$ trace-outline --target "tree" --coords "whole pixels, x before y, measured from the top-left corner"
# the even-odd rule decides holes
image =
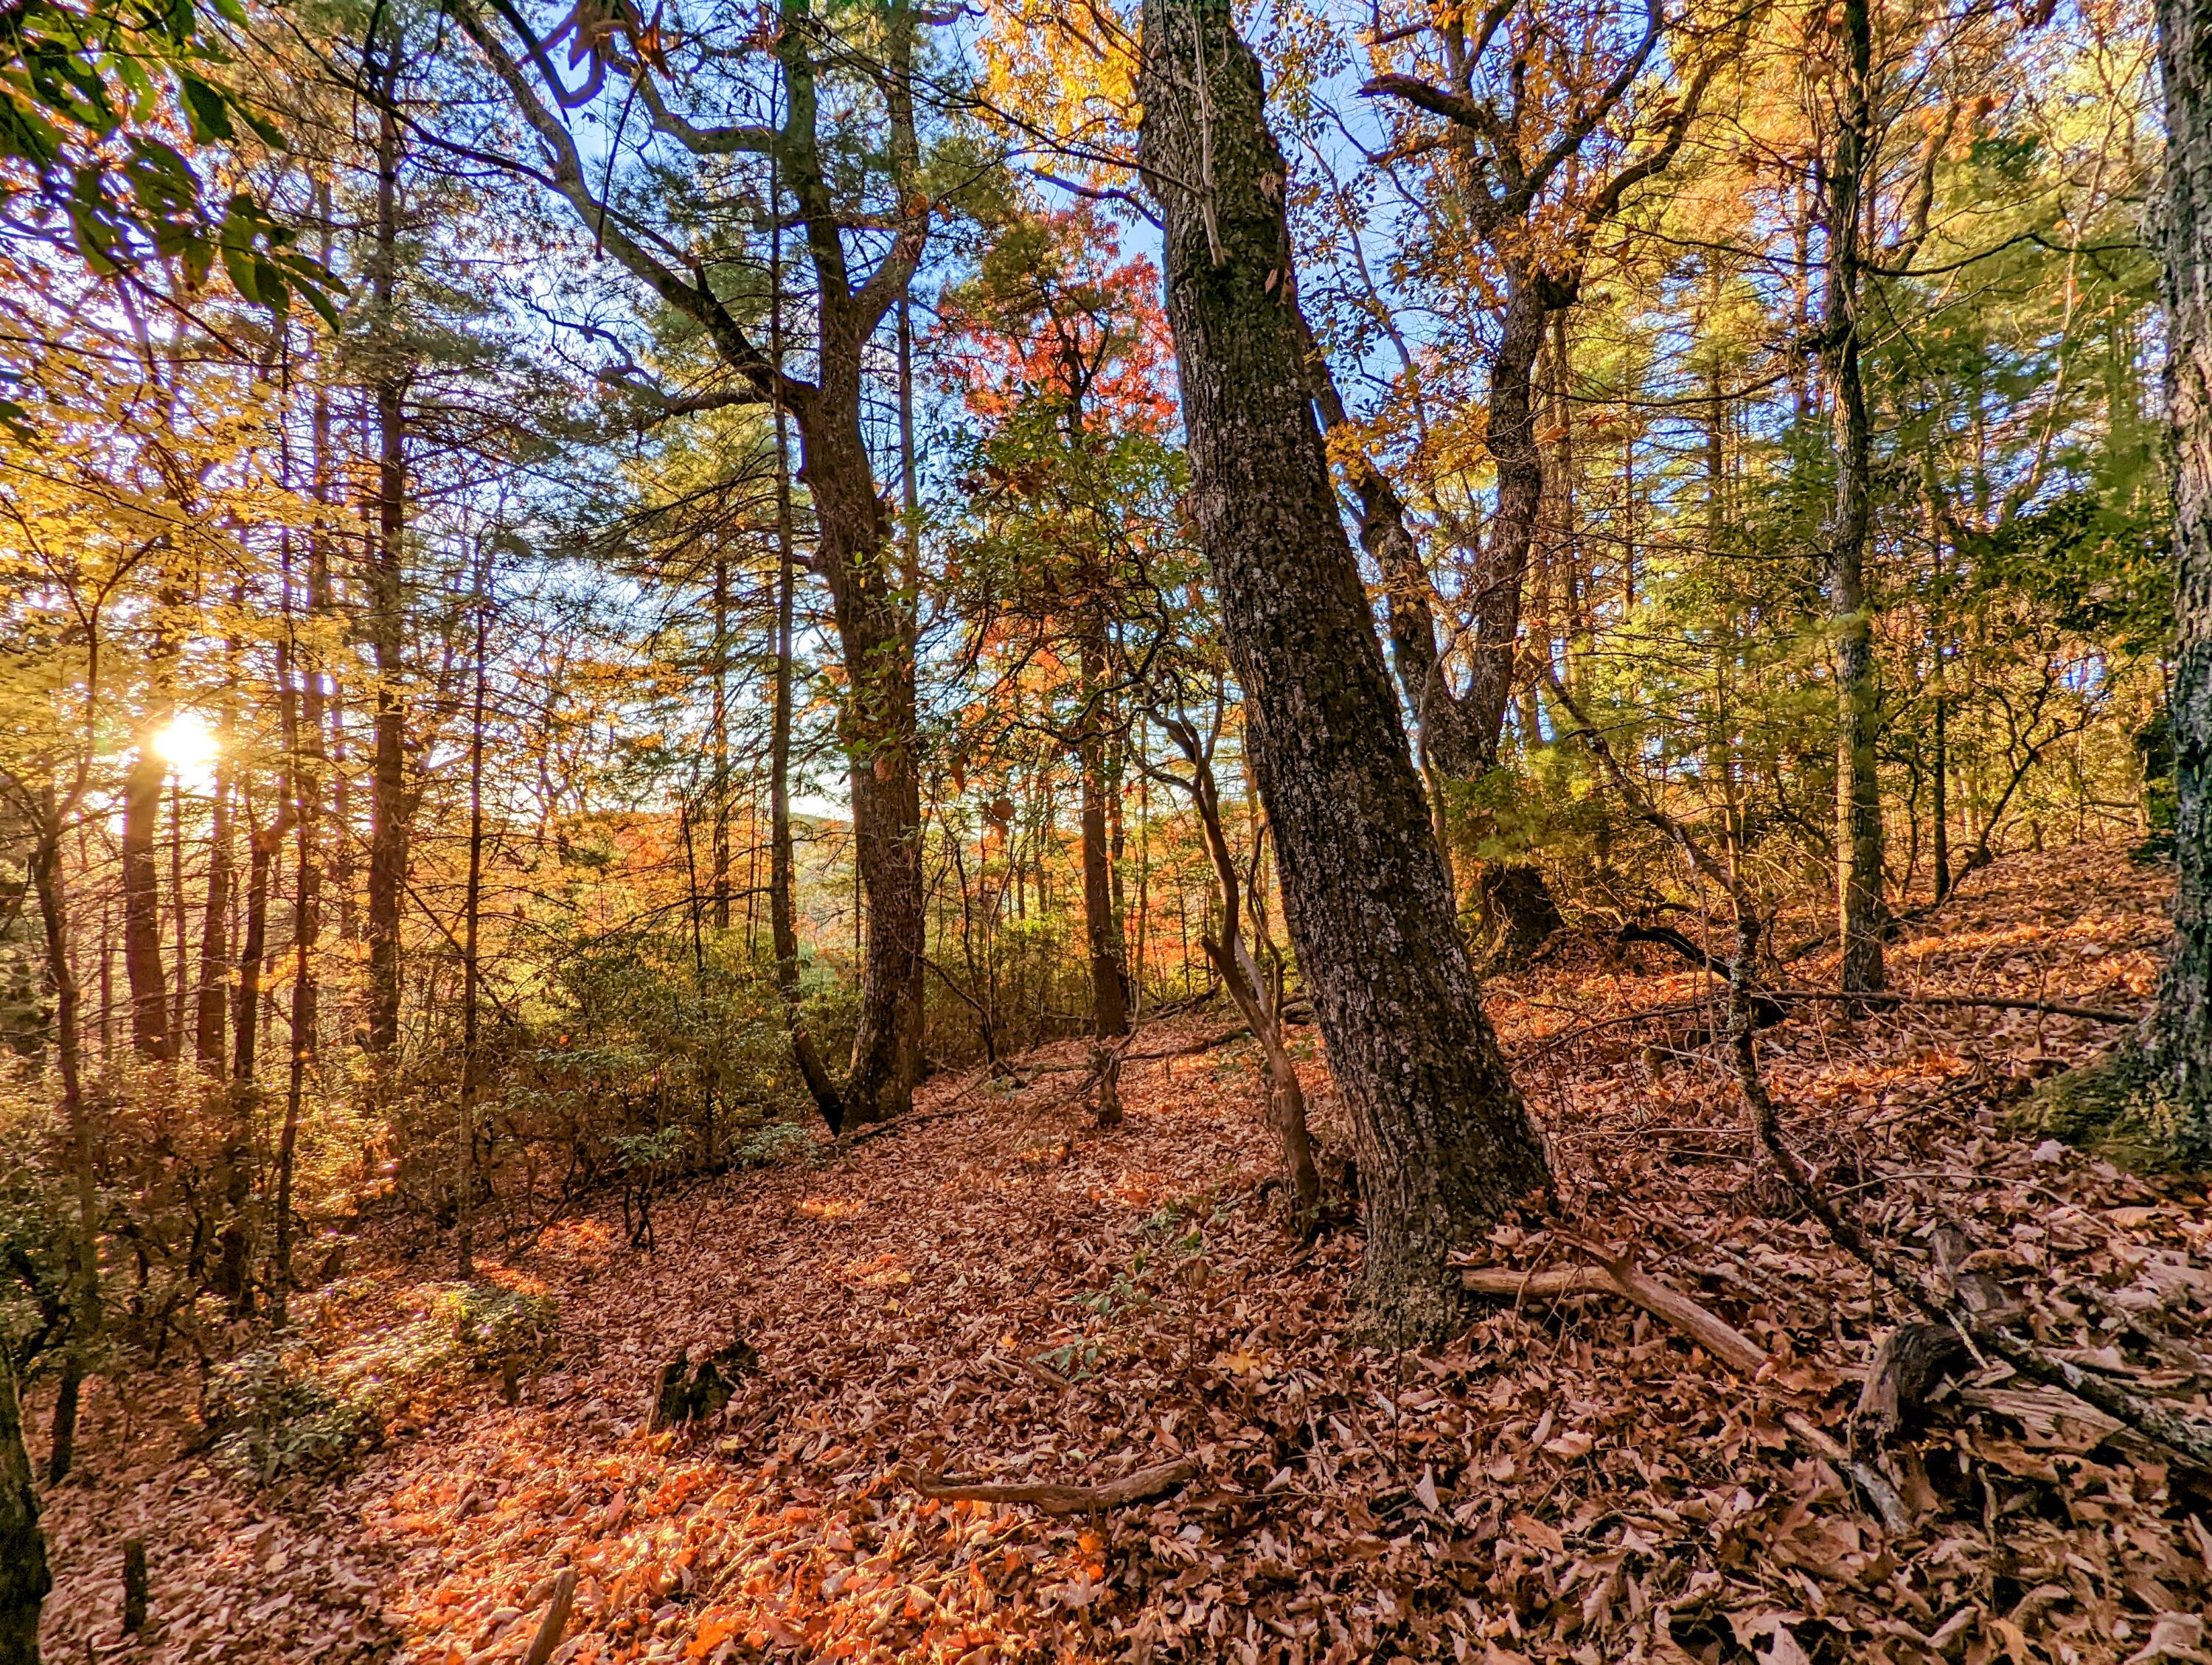
[[[1449,1329],[1460,1306],[1449,1253],[1549,1181],[1545,1157],[1490,1029],[1343,526],[1308,391],[1284,202],[1288,173],[1266,119],[1260,66],[1236,32],[1229,0],[1149,0],[1143,10],[1141,166],[1164,222],[1167,311],[1176,346],[1199,537],[1219,592],[1223,629],[1245,704],[1250,761],[1276,841],[1287,921],[1343,1097],[1353,1115],[1369,1229],[1363,1298],[1382,1332],[1431,1336]]]
[[[1129,986],[1109,849],[1109,812],[1120,783],[1108,770],[1109,750],[1127,727],[1128,666],[1153,637],[1144,506],[1173,472],[1166,438],[1173,411],[1162,385],[1167,349],[1149,261],[1121,258],[1114,228],[1087,204],[1060,212],[1017,212],[998,226],[973,277],[943,296],[940,343],[969,413],[982,424],[958,473],[971,487],[954,534],[964,611],[1020,641],[1013,661],[1030,672],[1042,662],[1074,669],[1051,690],[1073,698],[1046,723],[1077,755],[1083,898],[1095,1033],[1110,1038],[1128,1031]]]
[[[2151,1056],[2162,1085],[2182,1109],[2181,1153],[2194,1162],[2212,1161],[2212,8],[2200,0],[2160,0],[2158,18],[2168,137],[2166,204],[2161,231],[2168,314],[2167,385],[2172,441],[2177,643],[2169,702],[2178,810],[2174,844],[2178,869],[2174,942],[2148,1037]]]
[[[1826,173],[1825,313],[1818,342],[1831,392],[1837,489],[1833,513],[1826,531],[1822,576],[1830,611],[1838,708],[1837,731],[1837,886],[1842,949],[1841,987],[1849,994],[1877,991],[1883,986],[1883,836],[1876,748],[1880,720],[1879,687],[1865,570],[1871,513],[1871,424],[1862,363],[1863,231],[1875,176],[1874,46],[1869,0],[1844,0],[1841,9],[1841,82],[1836,94],[1834,149]]]
[[[876,1121],[905,1109],[921,1073],[924,925],[912,574],[905,572],[863,430],[863,358],[869,340],[912,283],[938,211],[923,166],[915,102],[916,34],[925,18],[906,2],[823,16],[805,0],[782,0],[775,29],[763,35],[750,14],[723,19],[729,53],[704,32],[686,42],[707,64],[769,58],[777,81],[778,118],[702,127],[670,104],[662,80],[679,85],[659,33],[626,7],[576,46],[591,68],[580,88],[561,81],[542,42],[519,13],[495,0],[493,9],[520,47],[520,58],[475,7],[462,8],[460,21],[544,149],[555,186],[610,255],[707,335],[733,381],[707,402],[780,404],[794,422],[819,534],[814,562],[831,593],[847,680],[841,716],[861,877],[867,893],[867,953],[860,1020],[842,1097],[848,1122]],[[773,164],[775,202],[759,219],[780,222],[790,193],[815,282],[814,380],[792,375],[761,347],[740,307],[710,284],[691,251],[590,184],[577,143],[556,111],[579,108],[601,95],[610,64],[620,70],[659,135],[706,173],[723,158],[756,155]],[[857,173],[845,168],[845,142],[821,98],[824,84],[877,100],[882,135]]]

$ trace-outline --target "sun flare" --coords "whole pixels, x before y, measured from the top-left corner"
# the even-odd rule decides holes
[[[179,713],[155,737],[155,746],[160,756],[175,770],[181,782],[188,787],[204,786],[212,776],[214,764],[219,750],[218,738],[203,717],[190,711]]]

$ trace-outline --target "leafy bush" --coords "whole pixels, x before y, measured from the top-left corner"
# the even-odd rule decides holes
[[[816,1147],[815,1137],[806,1127],[792,1121],[772,1121],[750,1132],[739,1140],[732,1154],[735,1164],[741,1168],[759,1168],[810,1158]]]
[[[311,1360],[272,1346],[246,1352],[211,1370],[203,1393],[202,1419],[216,1437],[210,1453],[219,1465],[263,1484],[287,1473],[321,1474],[337,1468],[381,1440],[385,1418],[370,1383],[335,1382],[313,1370]]]
[[[480,1371],[498,1368],[509,1357],[526,1362],[550,1352],[558,1334],[558,1304],[550,1296],[538,1292],[482,1282],[453,1286],[440,1296],[434,1306],[438,1317],[451,1322],[453,1342],[468,1367]]]

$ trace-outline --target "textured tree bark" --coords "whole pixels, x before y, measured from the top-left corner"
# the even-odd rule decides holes
[[[1286,918],[1356,1134],[1369,1221],[1363,1299],[1379,1334],[1429,1337],[1453,1325],[1462,1297],[1447,1255],[1549,1180],[1544,1156],[1487,1023],[1352,553],[1341,525],[1308,391],[1284,211],[1285,163],[1266,125],[1259,64],[1235,33],[1230,0],[1146,0],[1139,92],[1145,111],[1139,158],[1164,216],[1167,310],[1176,343],[1198,531],[1221,598],[1224,635],[1246,702],[1247,746],[1277,843]]]
[[[843,1104],[805,1021],[799,994],[799,951],[794,925],[793,857],[789,782],[793,709],[793,646],[795,580],[785,417],[780,408],[775,416],[777,455],[778,580],[770,767],[770,925],[777,983],[783,1000],[795,1061],[819,1113],[834,1135],[842,1130]],[[780,332],[775,349],[779,363],[781,357]]]
[[[2168,320],[2167,404],[2172,425],[2179,641],[2169,700],[2177,793],[2175,939],[2147,1043],[2164,1091],[2181,1109],[2180,1155],[2195,1163],[2212,1162],[2212,4],[2204,0],[2160,0],[2158,11],[2167,128],[2167,175],[2162,235]]]
[[[804,478],[817,507],[819,563],[830,586],[848,685],[839,714],[840,735],[849,761],[854,830],[867,911],[861,1006],[842,1103],[847,1127],[880,1121],[905,1111],[920,1076],[925,915],[919,776],[915,750],[916,696],[914,644],[890,562],[896,552],[861,438],[856,349],[850,389],[836,388],[836,405],[850,416],[801,428]],[[836,384],[824,375],[824,404]]]
[[[1871,428],[1861,362],[1861,231],[1873,158],[1872,37],[1869,0],[1845,0],[1842,10],[1844,65],[1826,233],[1829,248],[1822,354],[1832,392],[1838,479],[1822,575],[1829,606],[1838,712],[1837,740],[1838,886],[1842,952],[1841,987],[1846,993],[1874,992],[1883,987],[1882,817],[1875,756],[1880,723],[1878,680],[1864,567],[1870,522]]]
[[[1081,775],[1079,818],[1086,931],[1091,981],[1094,1029],[1099,1037],[1117,1037],[1128,1033],[1127,1003],[1120,926],[1114,902],[1113,874],[1108,842],[1107,799],[1109,789],[1105,774],[1106,722],[1101,685],[1105,678],[1103,629],[1094,612],[1086,621],[1079,651],[1085,708],[1079,758]]]
[[[228,742],[234,726],[225,721],[226,744],[221,752],[210,813],[210,854],[196,1000],[196,1059],[200,1066],[219,1081],[224,1070],[228,970],[230,893],[234,864],[230,824],[230,799],[234,773]]]
[[[39,1665],[39,1618],[43,1601],[52,1585],[32,1467],[12,1366],[0,1364],[0,1665]]]
[[[140,723],[134,757],[125,777],[120,856],[125,963],[131,998],[133,1048],[140,1055],[155,1060],[171,1057],[166,977],[161,943],[159,875],[154,844],[166,771],[155,739],[172,708],[164,702],[152,705]]]
[[[377,531],[368,576],[368,633],[377,670],[374,711],[374,751],[368,926],[369,946],[368,1049],[385,1054],[398,1045],[401,1003],[401,915],[408,857],[404,752],[405,712],[403,698],[406,459],[405,368],[400,362],[394,316],[397,280],[400,137],[395,105],[398,67],[396,29],[382,75],[378,108],[376,224],[370,275],[375,346],[373,391],[379,439]]]

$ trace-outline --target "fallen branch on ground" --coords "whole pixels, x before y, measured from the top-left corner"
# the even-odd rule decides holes
[[[1771,1356],[1749,1338],[1678,1289],[1636,1269],[1629,1261],[1599,1256],[1596,1265],[1526,1273],[1489,1268],[1462,1269],[1464,1285],[1478,1292],[1516,1299],[1555,1299],[1587,1293],[1620,1296],[1685,1334],[1723,1364],[1746,1376],[1755,1376]],[[1891,1533],[1900,1534],[1911,1530],[1911,1516],[1894,1487],[1871,1465],[1855,1460],[1839,1442],[1800,1412],[1785,1411],[1780,1420],[1804,1445],[1856,1482]]]
[[[2032,1379],[2063,1390],[2197,1467],[2212,1468],[2212,1427],[2066,1361],[2053,1358],[2035,1344],[1948,1298],[1918,1270],[1903,1267],[1886,1248],[1875,1245],[1842,1212],[1781,1137],[1778,1109],[1759,1071],[1753,1034],[1739,1012],[1733,1037],[1738,1085],[1752,1111],[1758,1136],[1794,1194],[1839,1246],[1889,1285],[1936,1323],[1961,1327],[1972,1333],[1977,1344]]]
[[[1090,1486],[1048,1482],[957,1482],[926,1470],[914,1470],[908,1475],[912,1486],[927,1498],[946,1501],[972,1501],[1028,1504],[1055,1515],[1123,1506],[1162,1496],[1183,1486],[1200,1472],[1196,1461],[1185,1458],[1138,1470],[1118,1480]]]
[[[2131,1026],[2142,1021],[2142,1013],[2057,1001],[1996,996],[1887,992],[1848,994],[1832,991],[1764,987],[1751,984],[1748,992],[1753,999],[1769,998],[1778,1000],[1862,1004],[1874,1006],[1917,1006],[2011,1010],[2075,1018],[2090,1021]]]
[[[557,1576],[547,1610],[525,1659],[525,1665],[547,1665],[558,1646],[568,1618],[577,1581],[574,1569],[563,1569]]]

